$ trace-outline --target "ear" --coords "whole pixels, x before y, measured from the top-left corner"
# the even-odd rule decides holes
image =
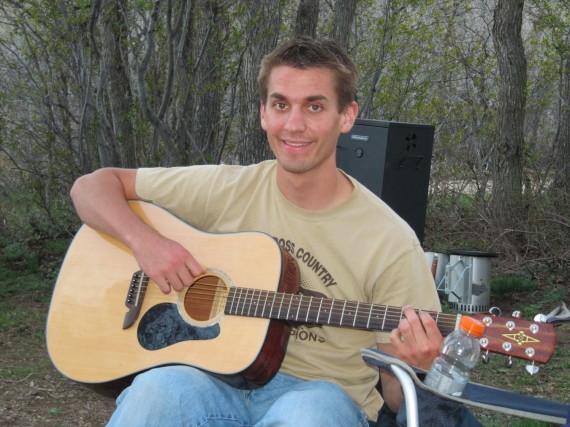
[[[346,133],[351,130],[358,115],[359,107],[357,103],[354,101],[347,106],[342,114],[342,119],[341,130],[340,128],[341,133]]]
[[[262,100],[260,103],[260,117],[262,129],[267,130],[266,115],[266,107],[264,102]]]

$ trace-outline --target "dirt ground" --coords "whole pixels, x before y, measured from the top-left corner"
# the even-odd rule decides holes
[[[0,310],[0,316],[8,317],[12,315],[18,318],[11,322],[9,327],[0,328],[0,427],[71,427],[104,426],[114,409],[114,400],[97,394],[85,387],[65,378],[55,370],[50,361],[46,351],[44,333],[47,303],[26,302],[22,311],[22,302],[18,300],[18,305],[4,305]],[[560,401],[567,401],[567,386],[561,388],[559,381],[562,372],[566,372],[570,366],[567,358],[570,352],[570,325],[559,328],[557,355],[553,360],[551,369],[546,368],[543,372],[544,377],[533,386],[529,384],[524,392]],[[517,376],[516,369],[500,378],[490,372],[491,377],[477,379],[478,382],[491,383],[501,382],[497,386],[509,389],[509,377]]]
[[[51,364],[45,346],[44,330],[48,304],[44,302],[23,301],[17,299],[9,301],[4,301],[0,309],[4,327],[0,328],[0,427],[71,427],[104,426],[109,418],[114,408],[114,400],[96,394],[85,387],[63,377]]]
[[[113,400],[96,394],[82,386],[63,379],[56,371],[39,377],[33,374],[21,380],[0,379],[0,425],[7,427],[30,427],[34,426],[51,427],[78,426],[76,427],[104,426],[112,413],[114,406]]]

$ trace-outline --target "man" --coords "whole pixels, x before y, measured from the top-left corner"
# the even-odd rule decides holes
[[[142,268],[166,294],[190,285],[205,268],[183,246],[158,234],[129,209],[127,199],[145,199],[160,205],[199,229],[211,232],[258,230],[272,235],[300,264],[302,294],[406,307],[398,328],[388,333],[343,328],[300,326],[294,327],[280,372],[266,385],[254,390],[238,390],[199,370],[186,366],[162,367],[140,374],[121,395],[109,425],[210,425],[368,426],[368,420],[375,422],[382,400],[375,387],[379,372],[364,363],[358,350],[373,345],[413,365],[428,369],[438,352],[442,338],[432,318],[424,312],[418,316],[412,308],[439,309],[439,300],[421,248],[412,230],[377,197],[336,167],[336,146],[339,135],[351,130],[358,112],[355,96],[356,66],[334,41],[300,38],[285,44],[263,59],[259,76],[261,100],[261,122],[276,160],[248,166],[198,166],[183,168],[126,170],[122,169],[102,169],[78,179],[70,193],[83,222],[122,241],[130,248]],[[384,401],[395,412],[403,401],[399,382],[387,373],[381,373]]]

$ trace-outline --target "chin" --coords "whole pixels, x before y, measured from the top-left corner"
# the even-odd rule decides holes
[[[278,163],[282,170],[289,173],[294,174],[302,174],[308,172],[311,168],[310,166],[302,164],[293,164],[290,162],[279,162],[279,160],[278,159]]]

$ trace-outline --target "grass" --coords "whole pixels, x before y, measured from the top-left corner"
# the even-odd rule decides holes
[[[517,393],[539,397],[568,404],[570,393],[570,325],[565,325],[557,328],[557,346],[549,364],[542,366],[537,374],[532,376],[526,372],[525,367],[528,362],[521,360],[516,360],[511,368],[506,367],[506,358],[500,355],[492,355],[489,364],[478,363],[472,376],[472,381],[493,386]],[[502,303],[512,310],[518,310],[522,312],[525,319],[532,320],[536,314],[549,312],[563,301],[567,301],[568,295],[568,290],[565,284],[565,280],[556,275],[547,275],[538,280],[533,280],[525,276],[509,275],[499,276],[492,280],[492,306],[497,302]],[[477,411],[478,417],[485,426],[542,427],[554,425],[549,423],[504,415],[486,411]],[[508,311],[504,311],[502,316],[509,316]],[[552,280],[553,276],[557,276],[556,280]]]
[[[492,280],[491,285],[492,292],[497,296],[501,296],[515,292],[519,293],[522,292],[529,292],[537,290],[537,283],[529,277],[517,275],[500,275]]]
[[[0,257],[0,332],[2,339],[0,346],[4,354],[0,371],[0,378],[24,378],[35,372],[52,368],[49,360],[30,348],[45,347],[45,322],[47,309],[56,274],[68,241],[54,239],[34,242],[30,241],[10,244],[4,248]]]
[[[0,258],[0,383],[28,382],[55,374],[45,350],[45,320],[56,275],[69,241],[65,239],[46,239],[11,243],[3,248]],[[525,361],[516,361],[512,369],[505,368],[505,358],[495,354],[488,365],[479,362],[472,375],[473,381],[524,394],[542,397],[569,404],[570,388],[570,325],[560,326],[557,348],[551,362],[542,368],[536,376],[530,376],[525,372]],[[568,298],[567,279],[563,272],[557,271],[532,279],[526,276],[510,275],[497,275],[492,282],[492,304],[500,306],[505,314],[510,309],[521,310],[529,320],[538,312],[546,313]],[[551,424],[486,411],[476,410],[477,416],[485,426],[545,427]],[[75,403],[66,399],[64,407],[61,398],[52,403],[43,411],[45,419],[74,419],[66,411]],[[78,406],[91,396],[86,394],[74,404]]]

